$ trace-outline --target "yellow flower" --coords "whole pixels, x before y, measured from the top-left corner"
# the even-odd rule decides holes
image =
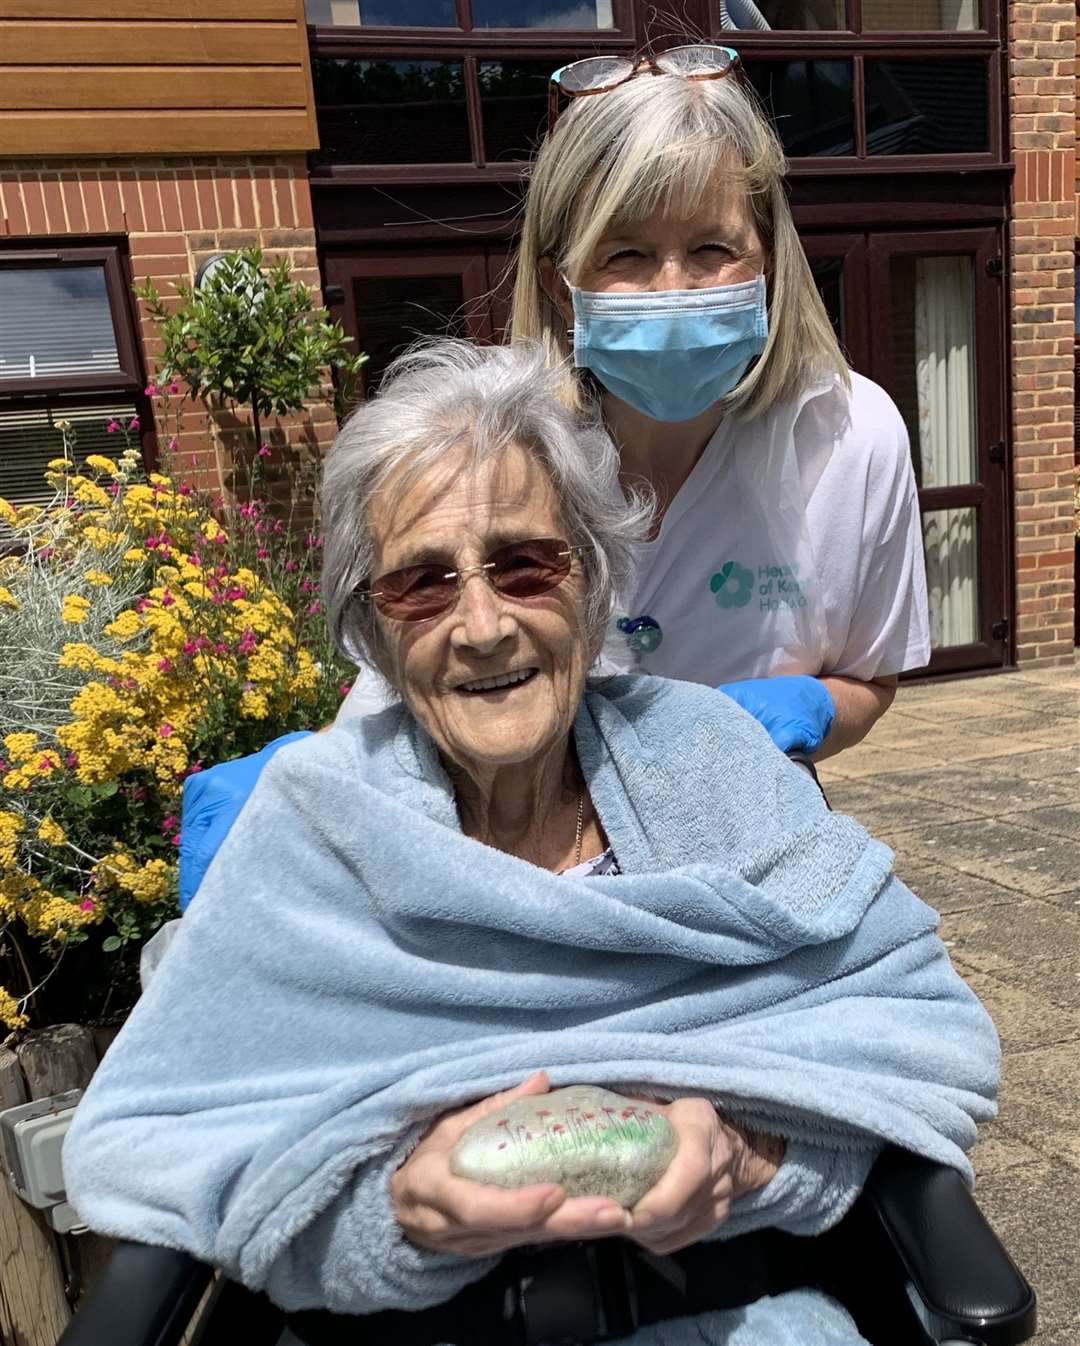
[[[58,457],[49,461],[47,465],[48,470],[54,472],[63,472],[70,469],[71,465],[68,459],[62,457]]]
[[[17,524],[18,514],[14,506],[4,498],[0,497],[0,521],[12,527]]]
[[[105,627],[105,634],[119,640],[128,640],[139,634],[142,629],[142,624],[138,614],[129,609],[120,613],[115,620]]]
[[[90,600],[83,596],[71,594],[64,597],[61,616],[63,621],[70,624],[81,624],[89,614],[91,607]]]
[[[112,500],[106,491],[95,483],[83,477],[73,478],[74,483],[73,496],[75,500],[84,505],[108,508]]]
[[[124,552],[122,559],[128,563],[138,563],[144,560],[146,553],[142,548],[130,548]]]
[[[113,581],[110,575],[100,570],[92,569],[84,573],[84,580],[91,585],[97,587],[107,587],[112,585]]]
[[[207,541],[215,541],[222,536],[222,530],[215,520],[211,519],[204,522],[202,526],[202,532]]]
[[[265,719],[269,713],[269,705],[266,695],[261,692],[250,690],[241,694],[239,705],[239,712],[244,718]]]
[[[0,606],[7,606],[17,611],[20,607],[19,602],[6,586],[0,586]]]
[[[4,988],[0,987],[0,1020],[13,1030],[24,1027],[28,1021],[27,1017],[19,1011],[19,1002]]]
[[[37,829],[37,836],[51,846],[58,847],[67,845],[67,838],[62,828],[51,818],[44,818]]]
[[[117,464],[112,460],[104,455],[92,454],[87,457],[86,461],[86,465],[95,471],[115,475],[118,470]]]
[[[17,732],[5,736],[4,745],[12,762],[17,763],[28,761],[36,751],[38,739],[35,732]]]
[[[23,821],[20,815],[7,811],[0,811],[0,869],[7,867],[14,867],[16,854],[16,842],[23,829]]]

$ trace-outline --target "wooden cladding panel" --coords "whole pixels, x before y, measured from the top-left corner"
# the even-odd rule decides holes
[[[152,22],[155,17],[147,12],[150,7],[146,0],[0,0],[0,19],[63,20],[123,20],[143,22]],[[296,16],[295,0],[171,0],[160,5],[162,21],[204,20],[265,22],[270,21],[292,22]]]
[[[6,64],[22,66],[51,65],[78,66],[117,65],[155,66],[202,65],[299,65],[296,25],[281,24],[185,23],[154,24],[47,21],[37,22],[0,21],[0,51]]]
[[[247,67],[216,67],[211,71],[198,67],[173,67],[164,79],[160,71],[127,67],[68,70],[57,67],[0,67],[0,110],[28,113],[41,111],[102,109],[189,109],[302,108],[306,101],[306,82],[302,71],[295,69],[258,70]]]
[[[304,151],[310,142],[306,120],[291,110],[261,109],[256,120],[247,109],[238,111],[204,111],[170,112],[167,117],[155,118],[150,135],[145,111],[105,112],[0,114],[0,134],[18,148],[4,152],[27,157],[66,155],[136,155],[146,153],[149,139],[156,154],[196,154],[212,149],[221,155],[242,152]]]
[[[318,146],[303,0],[174,0],[156,7],[162,18],[148,17],[146,0],[0,0],[0,156],[297,152]]]

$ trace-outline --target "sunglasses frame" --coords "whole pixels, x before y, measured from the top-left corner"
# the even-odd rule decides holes
[[[517,603],[528,603],[533,599],[552,592],[569,578],[575,557],[579,557],[592,548],[587,545],[573,545],[560,538],[543,537],[521,539],[513,542],[503,543],[491,550],[483,563],[444,572],[441,577],[445,581],[456,580],[454,595],[439,610],[417,617],[395,616],[382,610],[375,600],[383,596],[379,590],[371,587],[402,571],[428,567],[423,562],[418,566],[403,566],[374,577],[366,586],[360,586],[354,591],[356,597],[371,604],[381,617],[410,625],[433,620],[444,615],[458,604],[465,581],[471,574],[481,574],[501,600]],[[569,557],[566,571],[550,586],[532,595],[514,596],[501,591],[487,572],[495,568],[497,563],[490,558],[502,551],[537,543],[558,543],[561,549],[557,554],[559,558]],[[438,562],[426,563],[435,568]]]
[[[737,71],[741,63],[739,55],[735,49],[716,43],[691,43],[672,48],[657,55],[641,52],[632,57],[624,57],[614,52],[609,59],[624,59],[632,63],[632,69],[622,77],[600,87],[587,89],[571,90],[563,89],[557,77],[565,71],[588,60],[603,59],[602,56],[587,57],[558,68],[549,78],[548,91],[548,135],[553,130],[559,115],[559,94],[568,99],[606,93],[646,71],[655,76],[673,74],[691,81],[723,78]],[[686,49],[690,47],[708,47],[727,53],[730,59],[728,66],[721,70],[703,72],[695,74],[682,74],[660,68],[658,61],[671,52]]]

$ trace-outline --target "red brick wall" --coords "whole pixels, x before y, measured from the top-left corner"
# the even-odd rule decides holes
[[[1009,24],[1011,145],[1016,168],[1012,230],[1012,278],[1013,434],[1017,587],[1017,658],[1022,665],[1057,662],[1073,656],[1073,425],[1074,241],[1078,230],[1075,179],[1076,125],[1075,117],[1077,16],[1074,3],[1052,3],[1045,0],[1011,0],[1007,7]]]
[[[295,278],[313,287],[322,303],[309,187],[304,156],[242,158],[27,161],[0,161],[0,239],[16,244],[22,237],[62,237],[73,244],[82,236],[126,236],[135,283],[152,277],[160,293],[171,297],[176,280],[191,280],[199,263],[211,253],[259,244],[270,261],[286,255]],[[228,457],[218,425],[201,404],[188,405],[183,417],[179,464],[191,479],[218,492],[227,479]],[[299,417],[271,418],[262,431],[277,448],[314,449],[329,443],[336,429],[330,407],[313,403]],[[145,364],[152,377],[162,350],[152,321],[140,312]],[[167,444],[173,427],[158,418],[158,443]]]

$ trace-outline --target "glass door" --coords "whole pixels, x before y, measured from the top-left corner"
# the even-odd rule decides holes
[[[374,391],[389,362],[419,338],[452,335],[486,343],[494,337],[487,249],[479,248],[452,252],[433,249],[328,253],[324,259],[325,299],[328,308],[368,358],[362,368],[362,396]]]
[[[1003,289],[1000,272],[1001,241],[996,229],[903,233],[806,234],[802,239],[818,288],[851,365],[883,386],[897,403],[908,429],[922,512],[932,643],[931,673],[1000,666],[1008,661],[1011,588],[1007,522],[1007,471]]]

